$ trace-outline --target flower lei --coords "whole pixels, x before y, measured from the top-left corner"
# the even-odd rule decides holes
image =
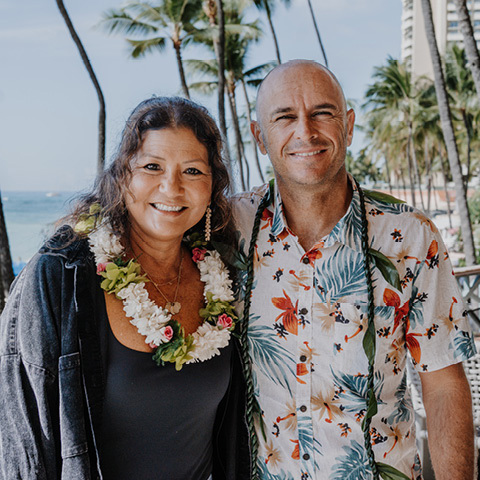
[[[200,278],[204,285],[204,296],[207,304],[198,312],[204,321],[194,333],[186,336],[183,327],[173,317],[169,311],[155,304],[149,297],[145,284],[149,280],[141,274],[141,265],[135,259],[125,260],[125,252],[119,238],[112,231],[107,220],[101,220],[99,205],[92,205],[89,215],[83,215],[74,230],[88,235],[90,250],[94,253],[98,276],[104,277],[100,287],[108,293],[113,293],[123,301],[125,313],[140,334],[146,337],[145,341],[154,351],[153,359],[159,366],[174,362],[176,370],[180,370],[183,365],[207,360],[220,353],[220,349],[225,347],[229,344],[231,333],[234,329],[236,317],[231,303],[234,297],[228,272],[217,251],[205,249],[206,243],[199,234],[194,234],[188,239],[192,252],[192,258],[200,272]]]

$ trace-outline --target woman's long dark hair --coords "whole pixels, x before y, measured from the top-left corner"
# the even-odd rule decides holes
[[[128,238],[130,222],[125,200],[132,174],[131,162],[141,147],[147,131],[169,128],[186,128],[192,131],[200,143],[204,145],[208,153],[208,159],[212,174],[211,220],[212,236],[216,240],[230,244],[233,240],[233,229],[231,208],[226,196],[230,190],[230,181],[228,172],[222,158],[222,139],[218,128],[206,108],[182,97],[153,97],[141,102],[131,113],[122,132],[121,141],[110,165],[102,174],[91,191],[78,199],[71,214],[62,219],[62,223],[76,224],[82,215],[88,214],[91,204],[99,203],[102,208],[102,215],[108,218],[114,232],[122,238]],[[199,230],[204,228],[205,217],[192,229]]]

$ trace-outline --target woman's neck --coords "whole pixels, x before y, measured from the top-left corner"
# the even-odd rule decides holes
[[[174,239],[166,241],[154,241],[145,238],[132,229],[128,240],[131,253],[133,258],[136,258],[143,268],[148,274],[153,275],[158,279],[167,278],[171,278],[178,274],[180,264],[182,257],[182,246],[181,239]]]

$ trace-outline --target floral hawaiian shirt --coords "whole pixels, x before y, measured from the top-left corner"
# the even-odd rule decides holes
[[[367,323],[367,291],[361,242],[361,217],[359,193],[355,190],[348,210],[331,232],[306,253],[286,223],[279,193],[275,188],[273,204],[263,211],[254,256],[254,279],[248,331],[248,344],[253,366],[253,382],[263,421],[256,424],[259,442],[258,469],[263,480],[354,479],[372,478],[360,425],[366,410],[368,361],[361,344]],[[378,412],[373,418],[370,432],[376,460],[393,466],[413,479],[421,479],[421,467],[415,444],[414,415],[406,374],[406,364],[410,356],[418,372],[434,371],[462,361],[474,355],[475,347],[447,251],[434,224],[421,212],[403,203],[393,203],[377,192],[365,191],[370,248],[384,255],[398,271],[401,287],[397,289],[387,282],[378,266],[373,268],[376,337],[375,384]],[[261,187],[255,191],[235,196],[236,225],[240,230],[240,250],[247,254],[255,213],[266,188]],[[245,286],[240,281],[240,298]]]

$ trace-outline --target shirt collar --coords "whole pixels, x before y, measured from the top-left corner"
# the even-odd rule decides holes
[[[322,239],[324,247],[328,247],[333,245],[338,242],[347,246],[359,252],[362,252],[362,233],[361,206],[359,194],[355,183],[352,176],[348,173],[348,178],[353,190],[352,200],[346,213],[338,222],[329,234]],[[282,199],[276,181],[274,187],[274,201],[272,206],[273,210],[272,224],[270,232],[272,236],[277,236],[284,231],[288,227],[284,212]]]

